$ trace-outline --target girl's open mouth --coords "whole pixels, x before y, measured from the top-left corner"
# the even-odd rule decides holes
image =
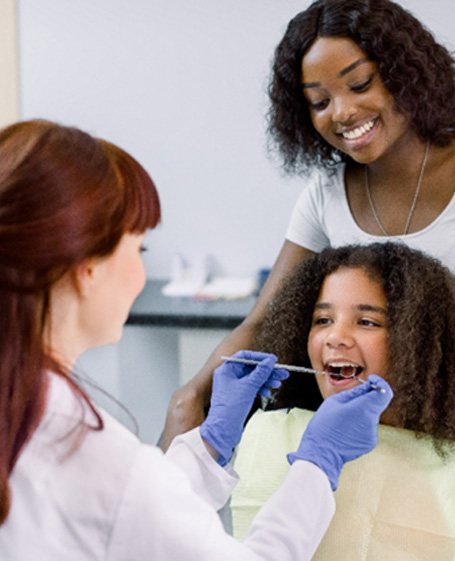
[[[324,367],[324,371],[334,380],[338,381],[356,378],[360,375],[363,370],[362,366],[352,363],[345,362],[347,363],[327,363]]]

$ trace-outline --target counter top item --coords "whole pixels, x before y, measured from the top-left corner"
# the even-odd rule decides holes
[[[168,282],[164,280],[149,280],[141,294],[137,298],[131,310],[126,324],[131,325],[177,327],[193,328],[230,329],[236,327],[248,314],[255,302],[257,296],[252,296],[236,300],[199,300],[189,297],[170,297],[162,295],[162,288]]]

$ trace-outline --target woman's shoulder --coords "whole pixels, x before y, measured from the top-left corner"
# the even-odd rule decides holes
[[[346,199],[345,188],[345,164],[340,164],[332,169],[314,168],[305,175],[302,180],[302,190],[297,202],[297,207],[310,207],[316,209],[323,209],[331,205],[335,205],[342,208],[343,203]]]
[[[115,442],[118,438],[125,443],[130,442],[133,446],[139,444],[138,438],[122,424],[103,409],[92,402],[89,396],[89,401],[77,390],[78,386],[61,376],[54,374],[49,374],[49,380],[47,402],[43,420],[39,428],[48,435],[49,439],[56,437],[64,441],[67,434],[71,440],[71,435],[81,431],[86,435],[93,433],[103,436],[104,441],[111,440]],[[102,420],[102,430],[98,430],[100,424]]]
[[[143,546],[139,543],[128,543],[132,528],[142,541],[149,540],[148,545],[159,538],[157,529],[152,537],[149,524],[157,528],[166,498],[166,492],[173,488],[189,489],[185,474],[164,457],[162,451],[155,447],[144,444],[107,413],[100,411],[105,427],[101,430],[92,430],[80,424],[80,406],[78,397],[65,379],[57,377],[51,379],[46,413],[42,423],[22,452],[11,480],[14,497],[11,520],[26,533],[29,529],[46,528],[47,520],[54,520],[53,535],[59,536],[59,550],[74,551],[83,544],[81,559],[108,558],[119,559],[125,556],[106,554],[107,549],[118,548],[125,542],[130,552]],[[50,547],[52,535],[43,535],[43,547]],[[38,525],[32,516],[39,511],[45,525]],[[65,516],[56,516],[57,511]]]
[[[324,168],[319,166],[311,168],[304,177],[304,184],[312,186],[315,188],[324,189],[344,188],[344,179],[346,171],[346,163],[341,163],[331,168]]]

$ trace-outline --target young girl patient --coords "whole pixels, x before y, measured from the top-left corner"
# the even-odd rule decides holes
[[[349,464],[342,473],[336,494],[336,514],[314,558],[319,561],[330,559],[341,561],[453,561],[455,557],[455,350],[455,277],[436,260],[400,244],[380,243],[367,246],[349,246],[326,250],[304,262],[284,284],[272,303],[255,339],[255,349],[276,353],[280,363],[310,366],[323,374],[293,373],[264,411],[259,409],[249,421],[238,449],[235,467],[241,478],[232,500],[234,534],[240,538],[244,536],[256,511],[277,487],[289,469],[284,452],[296,448],[302,432],[322,398],[357,385],[373,372],[389,380],[396,396],[381,418],[378,446],[373,452]]]

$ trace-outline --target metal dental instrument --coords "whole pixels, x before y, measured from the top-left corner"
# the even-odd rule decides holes
[[[378,391],[382,394],[386,394],[386,390],[384,388],[380,388],[377,384],[372,383],[368,381],[355,376],[351,376],[358,382],[361,383],[365,383],[369,384],[371,388]]]
[[[291,365],[276,363],[273,368],[281,368],[287,370],[291,372],[299,372],[312,374],[317,375],[322,375],[329,374],[328,372],[321,370],[317,370],[301,366]],[[247,359],[229,356],[221,356],[221,359],[224,361],[240,363],[250,365],[255,365],[260,364],[260,360]],[[356,375],[344,376],[340,374],[341,377],[345,379],[353,379],[360,383],[368,383],[372,389],[376,390],[383,394],[386,393],[385,389],[381,388],[376,384],[369,382],[358,377]]]
[[[300,366],[276,363],[273,368],[281,368],[290,371],[300,372],[314,374],[314,375],[325,374],[326,372]],[[235,357],[221,356],[221,359],[225,361],[240,363],[250,365],[255,365],[260,364],[261,361],[257,360],[240,358]]]

